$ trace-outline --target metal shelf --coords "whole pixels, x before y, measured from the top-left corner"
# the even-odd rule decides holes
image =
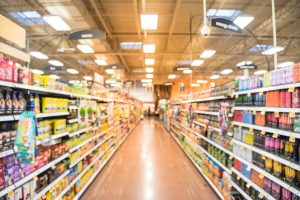
[[[234,109],[232,110],[240,110],[255,111],[262,112],[260,111],[267,112],[291,112],[300,113],[300,108],[290,108],[274,107],[256,107],[250,106],[252,107],[242,106],[236,106],[232,108]]]
[[[255,200],[253,199],[245,192],[244,191],[243,189],[242,189],[232,181],[231,180],[231,184],[243,197],[247,200]]]
[[[70,132],[69,137],[71,137],[79,135],[82,133],[89,131],[93,129],[93,127],[89,127],[82,129],[71,133]]]

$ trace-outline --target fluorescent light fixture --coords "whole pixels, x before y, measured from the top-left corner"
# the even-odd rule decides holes
[[[192,70],[190,69],[185,69],[187,70],[183,70],[183,74],[191,74],[192,72]]]
[[[78,80],[70,80],[69,83],[72,84],[79,84],[81,82]]]
[[[193,61],[191,60],[180,60],[179,63],[181,65],[191,65]]]
[[[83,76],[83,79],[88,80],[86,81],[90,81],[94,79],[90,76]]]
[[[221,76],[219,75],[213,75],[209,78],[213,80],[220,78],[219,77]]]
[[[71,29],[69,25],[62,19],[58,16],[44,16],[43,19],[53,28],[57,31],[70,31]]]
[[[78,44],[77,47],[82,53],[94,53],[94,51],[90,45],[84,44]]]
[[[278,64],[277,67],[279,68],[283,68],[292,66],[294,63],[295,62],[288,61],[287,62],[283,62]]]
[[[144,44],[143,47],[143,52],[146,53],[155,53],[156,47],[156,45],[154,44]]]
[[[197,83],[193,83],[192,82],[191,87],[199,87],[201,85]]]
[[[213,56],[216,52],[215,50],[209,49],[207,50],[206,50],[199,56],[202,58],[209,58]]]
[[[242,61],[236,65],[238,67],[246,65],[251,65],[252,63],[253,62],[248,60],[246,61]]]
[[[118,81],[111,79],[109,79],[104,82],[107,84],[112,84],[117,82]]]
[[[36,51],[33,51],[29,53],[30,55],[36,58],[41,59],[48,59],[48,56],[40,52]]]
[[[107,65],[107,62],[103,59],[97,59],[95,60],[96,64],[101,65]]]
[[[172,83],[168,83],[170,82],[164,84],[167,86],[170,86],[174,84]]]
[[[113,87],[117,87],[121,85],[118,83],[111,83],[110,85]]]
[[[176,75],[174,74],[170,74],[169,76],[168,74],[168,79],[175,79],[176,77]]]
[[[234,23],[242,29],[244,28],[254,20],[254,17],[250,16],[238,16],[234,21]]]
[[[37,69],[33,69],[32,72],[36,74],[40,74],[41,75],[45,73],[41,70]]]
[[[92,60],[78,60],[77,62],[82,65],[89,65],[94,64],[94,61]]]
[[[153,73],[154,71],[154,69],[152,68],[146,68],[146,72],[149,73]]]
[[[68,73],[73,74],[78,74],[80,72],[78,70],[71,68],[70,68],[66,70]]]
[[[152,79],[153,78],[153,74],[146,74],[146,78],[148,79]]]
[[[152,80],[150,79],[142,79],[141,82],[144,83],[152,83]]]
[[[205,80],[197,80],[196,83],[203,84],[207,83],[209,81]]]
[[[115,73],[114,69],[107,69],[104,71],[108,74],[112,74],[110,75],[114,74],[115,74]]]
[[[141,29],[144,30],[157,30],[158,19],[158,15],[156,14],[142,14],[141,17]]]
[[[194,60],[191,64],[191,66],[192,66],[196,67],[201,65],[205,62],[202,60]]]
[[[226,75],[232,73],[234,71],[231,69],[226,69],[222,71],[221,74]]]
[[[127,50],[137,50],[142,49],[142,42],[121,42],[120,45],[121,48]]]
[[[142,83],[143,88],[144,87],[147,87],[148,85],[148,83]]]
[[[151,58],[147,58],[146,60],[145,58],[145,65],[154,65],[155,63],[155,59]]]
[[[59,79],[61,78],[57,75],[49,75],[50,78],[55,79]]]
[[[261,75],[267,73],[267,70],[259,70],[253,73],[256,75]]]
[[[55,66],[60,66],[60,67],[64,66],[64,64],[58,60],[49,60],[48,63]]]
[[[279,52],[284,50],[284,48],[282,47],[277,46],[276,48],[274,47],[271,48],[262,52],[263,55],[272,55]]]

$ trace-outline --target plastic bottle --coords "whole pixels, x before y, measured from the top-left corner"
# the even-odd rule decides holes
[[[34,98],[35,112],[38,113],[40,113],[40,103],[39,96],[40,95],[36,94],[35,93]]]
[[[30,103],[29,101],[29,106],[31,111],[35,111],[35,106],[34,97],[32,93],[30,93],[29,95]]]
[[[5,80],[11,82],[12,82],[12,66],[10,64],[10,58],[8,57],[6,57],[5,62]]]
[[[289,108],[292,107],[292,93],[287,91],[286,92],[285,96],[286,96],[285,106]]]
[[[17,83],[18,81],[18,67],[16,66],[16,62],[14,59],[12,66],[12,82]]]
[[[4,59],[3,54],[0,54],[0,80],[5,81],[5,63]]]

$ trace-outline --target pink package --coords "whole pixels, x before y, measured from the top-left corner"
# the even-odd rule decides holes
[[[281,199],[284,200],[291,200],[292,198],[292,193],[288,190],[284,188],[282,188],[282,195]]]
[[[276,198],[274,199],[280,199],[281,191],[281,186],[277,184],[274,182],[272,182],[272,196]]]
[[[5,172],[3,160],[4,159],[0,158],[0,190],[2,190],[6,187],[5,178]]]
[[[13,168],[13,177],[14,175],[13,179],[15,183],[16,182],[20,180],[22,178],[21,173],[21,167],[19,165],[15,165]]]

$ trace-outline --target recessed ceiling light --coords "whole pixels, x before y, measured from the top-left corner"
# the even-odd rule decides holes
[[[175,79],[176,77],[176,75],[174,74],[170,74],[169,76],[168,74],[168,79]]]
[[[112,84],[117,82],[118,81],[111,79],[109,79],[104,82],[107,84]]]
[[[149,79],[153,78],[153,74],[146,74],[146,78]]]
[[[36,74],[40,74],[41,75],[45,73],[41,70],[37,69],[33,69],[32,72]]]
[[[115,71],[112,69],[107,69],[104,71],[108,74],[115,74]]]
[[[197,80],[196,82],[200,84],[204,84],[208,82],[207,80]]]
[[[174,84],[172,83],[165,83],[166,86],[170,86]]]
[[[295,62],[288,61],[287,62],[283,62],[278,64],[277,67],[279,68],[283,68],[292,66],[294,63]]]
[[[222,71],[221,74],[227,75],[228,74],[232,73],[234,71],[231,69],[226,69]]]
[[[55,79],[59,79],[61,78],[57,75],[49,75],[50,78]]]
[[[199,87],[201,85],[197,83],[193,83],[192,82],[191,87]]]
[[[77,47],[82,53],[94,53],[94,51],[90,45],[84,44],[78,44]]]
[[[53,28],[57,31],[70,31],[71,29],[69,25],[62,19],[58,16],[44,16],[43,19]]]
[[[242,61],[236,65],[238,67],[246,65],[251,65],[252,63],[253,62],[248,60],[246,61]]]
[[[191,74],[192,72],[192,70],[190,69],[185,69],[187,70],[183,70],[183,74]]]
[[[146,53],[155,53],[156,49],[156,45],[154,44],[144,44],[143,47],[143,52]]]
[[[78,74],[80,72],[78,70],[71,68],[70,68],[66,70],[68,73],[73,74]]]
[[[193,61],[191,60],[180,60],[179,63],[181,65],[191,65]]]
[[[29,53],[30,55],[36,58],[41,59],[48,59],[48,56],[40,52],[36,51],[33,51]]]
[[[141,82],[144,83],[152,83],[152,80],[150,79],[142,79]]]
[[[141,17],[141,29],[144,30],[157,30],[158,19],[158,15],[156,14],[142,14]]]
[[[103,59],[97,59],[95,60],[96,64],[101,65],[107,65],[107,62]]]
[[[193,63],[192,61],[191,66],[196,66],[194,67],[202,65],[204,62],[203,60],[193,60]]]
[[[207,50],[206,50],[199,56],[202,58],[209,58],[213,56],[216,52],[215,50],[209,49]]]
[[[121,48],[127,50],[137,50],[142,48],[142,42],[121,42],[120,45]]]
[[[272,55],[279,52],[284,50],[284,48],[283,47],[279,47],[277,46],[276,48],[274,47],[271,48],[262,52],[263,55]]]
[[[215,80],[213,79],[217,79],[221,76],[217,75],[213,75],[209,78]]]
[[[154,65],[155,63],[155,59],[151,58],[147,58],[146,60],[145,58],[145,65]]]
[[[146,72],[149,73],[153,73],[154,71],[154,69],[152,68],[146,68]]]
[[[77,62],[82,65],[89,65],[94,64],[94,61],[92,60],[78,60]]]
[[[254,17],[250,16],[238,16],[234,21],[234,23],[242,29],[244,28],[254,20]]]
[[[83,76],[83,79],[88,80],[86,81],[90,81],[94,79],[90,76]]]
[[[255,71],[254,74],[257,75],[261,75],[267,73],[267,70],[257,70],[259,71]]]
[[[55,66],[60,66],[60,67],[64,66],[64,63],[63,63],[58,60],[49,60],[48,63]]]

